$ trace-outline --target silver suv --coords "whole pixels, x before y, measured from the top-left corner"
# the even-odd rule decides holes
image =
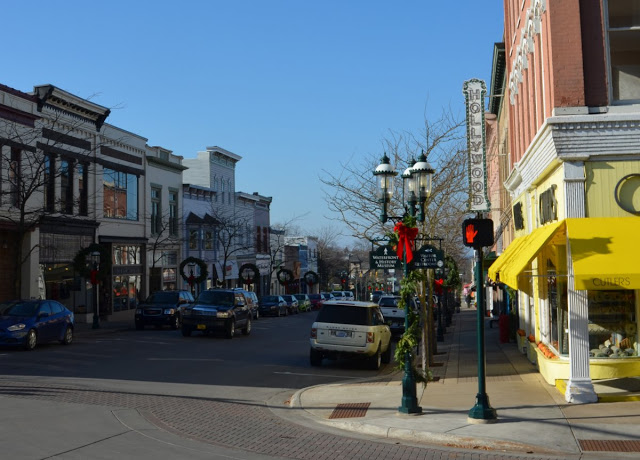
[[[351,302],[337,301],[328,301],[323,304],[311,329],[310,340],[310,365],[315,366],[321,365],[323,358],[335,359],[339,357],[364,358],[368,360],[369,367],[375,370],[379,369],[382,363],[389,363],[391,359],[391,331],[384,318],[378,305],[368,302],[355,301]]]
[[[379,300],[378,304],[384,317],[385,321],[389,326],[394,335],[399,335],[404,333],[405,329],[405,321],[406,313],[403,308],[399,308],[398,304],[401,296],[391,295],[382,295]],[[418,312],[419,308],[414,298],[412,301],[411,308],[412,306],[414,312]]]

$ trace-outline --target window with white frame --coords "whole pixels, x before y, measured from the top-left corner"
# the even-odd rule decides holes
[[[609,64],[611,87],[611,94],[614,101],[640,101],[640,0],[607,0],[607,36],[609,52]]]

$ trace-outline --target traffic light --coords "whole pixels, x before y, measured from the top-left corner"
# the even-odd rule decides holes
[[[493,221],[490,219],[481,219],[475,218],[473,219],[468,219],[464,220],[462,227],[463,242],[465,246],[477,249],[484,247],[492,246],[494,242]]]

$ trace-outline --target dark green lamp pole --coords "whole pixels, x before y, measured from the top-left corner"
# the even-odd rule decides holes
[[[475,268],[477,311],[477,330],[478,384],[478,391],[475,404],[468,413],[468,422],[476,424],[489,423],[493,423],[497,422],[497,412],[491,407],[486,389],[485,349],[484,330],[485,313],[484,300],[483,259],[482,248],[476,249],[476,263]]]
[[[405,199],[404,192],[408,191],[407,203],[405,207],[405,214],[407,210],[411,216],[415,216],[415,207],[419,205],[418,221],[424,222],[424,204],[431,191],[431,177],[434,171],[426,161],[426,157],[423,151],[421,156],[417,162],[411,166],[402,174],[403,182],[403,200]],[[387,215],[387,206],[393,195],[393,186],[394,178],[397,174],[385,153],[381,160],[381,164],[377,166],[373,174],[379,178],[380,201],[382,205],[382,213],[379,220],[384,224],[390,219],[400,220]],[[401,405],[398,409],[399,412],[407,414],[418,414],[422,412],[422,408],[418,404],[416,392],[416,381],[412,369],[411,362],[412,358],[411,353],[406,353],[404,363],[404,374],[402,382],[402,394]],[[405,331],[409,331],[409,317],[410,299],[405,299]],[[409,273],[405,250],[403,260],[403,274],[406,280]]]

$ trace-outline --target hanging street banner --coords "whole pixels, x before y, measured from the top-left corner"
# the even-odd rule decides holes
[[[431,269],[442,268],[444,265],[444,251],[436,249],[436,248],[430,245],[426,245],[414,252],[414,259],[411,265],[413,269]]]
[[[486,140],[485,129],[484,101],[486,93],[486,85],[483,80],[472,79],[465,82],[463,88],[466,104],[467,136],[469,175],[469,212],[490,212],[490,203],[487,194]]]
[[[392,269],[398,269],[402,268],[402,261],[398,258],[397,254],[390,245],[385,245],[377,248],[369,253],[370,257],[370,268],[375,270]]]

